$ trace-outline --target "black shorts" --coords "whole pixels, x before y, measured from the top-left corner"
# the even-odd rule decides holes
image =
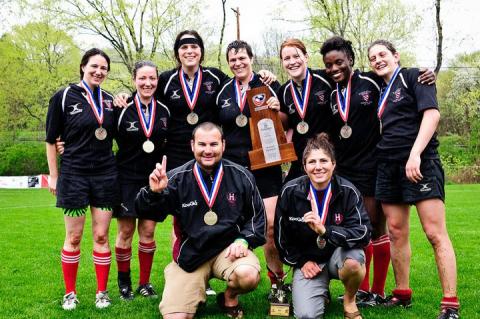
[[[121,180],[120,185],[121,204],[114,207],[113,210],[113,217],[127,217],[138,218],[135,208],[135,202],[136,196],[141,188],[148,185],[148,181],[141,182],[131,181],[126,182]]]
[[[262,169],[254,170],[252,172],[255,178],[256,184],[262,198],[267,198],[275,196],[278,196],[282,185],[282,172],[280,164],[275,166],[267,167]]]
[[[114,207],[120,203],[119,193],[120,191],[118,180],[118,175],[116,172],[103,175],[89,176],[65,174],[64,173],[60,174],[57,183],[57,201],[56,206],[62,208],[74,209],[90,206],[101,208]]]
[[[443,202],[445,198],[444,183],[444,172],[441,163],[439,159],[423,159],[421,163],[420,170],[423,178],[419,183],[414,183],[408,180],[406,176],[405,169],[406,162],[379,161],[377,168],[377,179],[375,196],[377,200],[387,203],[397,203],[414,204],[422,200],[436,198],[441,199]]]
[[[351,172],[347,173],[339,171],[335,173],[339,176],[343,177],[352,183],[360,192],[364,197],[374,197],[376,188],[376,172],[368,173],[360,173],[362,172],[353,173]]]

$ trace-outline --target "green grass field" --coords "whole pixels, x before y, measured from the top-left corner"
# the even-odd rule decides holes
[[[80,303],[74,312],[64,312],[59,305],[64,292],[60,262],[60,250],[63,242],[64,228],[61,210],[54,207],[54,198],[45,190],[0,190],[0,318],[159,318],[158,300],[147,300],[137,296],[133,302],[123,302],[119,300],[116,284],[116,264],[112,263],[109,284],[110,293],[114,305],[108,309],[98,310],[94,307],[95,280],[91,251],[92,244],[90,223],[85,227],[86,231],[82,245],[82,255],[79,269],[77,290]],[[479,318],[480,306],[480,293],[476,286],[480,273],[480,185],[448,185],[447,190],[447,213],[448,229],[456,251],[458,268],[458,286],[462,318]],[[410,310],[396,309],[392,310],[372,309],[363,310],[364,318],[378,319],[383,318],[436,318],[441,292],[431,248],[422,231],[416,214],[412,214],[411,237],[413,253],[411,275],[411,285],[414,291],[414,305]],[[170,260],[170,221],[158,225],[156,234],[157,246],[151,281],[160,293],[163,288],[163,269]],[[264,271],[261,285],[254,293],[240,297],[247,318],[265,318],[268,308],[267,296],[268,284]],[[200,312],[198,318],[223,318],[215,304],[215,298],[209,298],[205,309]],[[342,306],[335,299],[327,311],[326,318],[342,318]],[[132,271],[134,283],[138,278],[137,239],[135,239],[132,261]],[[337,281],[333,281],[331,287],[332,297],[342,293],[342,285]],[[114,243],[117,223],[113,219],[111,229],[110,242]],[[224,282],[212,281],[213,288],[217,291],[224,289]],[[387,292],[393,287],[393,277],[390,273],[387,283]],[[261,248],[255,252],[262,257]]]

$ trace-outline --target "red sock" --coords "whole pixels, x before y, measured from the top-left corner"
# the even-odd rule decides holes
[[[372,242],[370,242],[365,248],[364,246],[365,258],[365,263],[366,271],[365,276],[359,288],[359,290],[366,291],[364,292],[369,292],[370,290],[369,277],[370,267],[373,251]]]
[[[62,249],[61,254],[62,268],[65,285],[65,294],[72,292],[76,293],[76,281],[80,256],[80,251],[69,252]]]
[[[156,244],[154,240],[153,242],[149,243],[145,243],[139,242],[138,253],[139,258],[140,272],[139,285],[142,285],[148,283],[150,279],[150,275],[153,261],[154,254],[156,249]]]
[[[373,255],[374,271],[372,289],[372,293],[375,293],[381,296],[384,296],[384,292],[387,275],[390,262],[390,241],[388,235],[384,235],[377,239],[373,241]]]
[[[398,298],[399,300],[406,301],[411,299],[412,295],[412,289],[408,288],[409,289],[402,289],[394,288],[392,292],[394,297]]]
[[[441,301],[441,302],[440,306],[442,310],[449,308],[456,309],[457,311],[460,307],[460,304],[458,299],[455,295],[455,297],[446,297],[444,296]]]
[[[270,280],[271,284],[271,285],[276,284],[277,284],[277,278],[283,279],[285,275],[283,271],[279,272],[281,273],[276,274],[270,270],[268,270],[267,274]]]
[[[115,247],[115,253],[118,271],[121,272],[129,272],[130,270],[130,263],[132,252],[132,251],[131,247],[127,248],[123,248]]]
[[[93,251],[93,259],[95,267],[97,282],[97,291],[95,292],[103,291],[107,290],[107,285],[110,267],[111,261],[111,252],[101,253]]]

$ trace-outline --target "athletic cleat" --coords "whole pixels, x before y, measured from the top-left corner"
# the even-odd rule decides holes
[[[134,294],[131,286],[124,286],[119,288],[120,299],[129,301],[134,299]]]
[[[458,309],[451,308],[447,308],[442,310],[437,318],[438,319],[459,319],[460,317],[458,310]]]
[[[386,301],[387,300],[383,297],[377,294],[373,293],[369,293],[367,297],[360,300],[357,299],[357,306],[362,307],[373,307],[383,305]]]
[[[101,309],[109,307],[111,305],[111,301],[108,295],[108,291],[99,291],[96,295],[96,299],[95,304],[96,308]]]
[[[366,291],[360,290],[358,290],[356,294],[356,302],[357,304],[366,300],[368,300],[370,299],[370,295],[371,293]],[[339,302],[343,303],[344,297],[344,295],[340,295],[337,299]]]
[[[157,298],[158,296],[152,285],[150,283],[146,283],[146,284],[141,285],[136,289],[137,293],[138,293],[144,297]]]
[[[63,296],[62,308],[65,310],[74,310],[79,302],[75,293],[73,291],[69,293]]]
[[[382,304],[383,306],[388,308],[397,307],[409,308],[412,306],[412,302],[411,299],[405,300],[401,300],[394,296],[391,295],[385,298],[385,302]]]

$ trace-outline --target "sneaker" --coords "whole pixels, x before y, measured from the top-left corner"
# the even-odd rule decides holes
[[[382,305],[387,308],[396,307],[410,308],[412,305],[411,299],[405,300],[401,300],[394,296],[391,295],[385,298],[385,302]]]
[[[437,318],[438,319],[459,319],[460,317],[458,310],[458,309],[451,308],[447,308],[442,310]]]
[[[111,301],[108,295],[108,291],[99,291],[96,295],[96,299],[95,304],[96,308],[100,309],[109,307],[111,305]]]
[[[62,308],[65,310],[72,310],[76,308],[76,306],[79,302],[75,293],[73,291],[63,296]]]
[[[146,283],[146,284],[141,285],[136,289],[137,293],[138,293],[144,297],[157,298],[158,296],[152,285],[150,283]]]

